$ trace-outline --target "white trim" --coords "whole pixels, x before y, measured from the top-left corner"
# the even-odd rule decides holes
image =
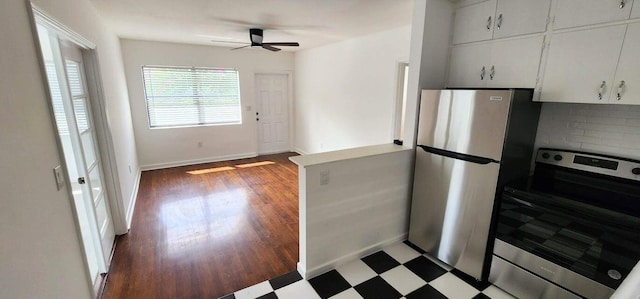
[[[293,148],[293,152],[295,152],[301,155],[308,155],[309,153],[299,148]]]
[[[141,165],[140,168],[143,171],[160,169],[176,167],[207,163],[215,162],[232,160],[248,158],[252,158],[257,156],[257,152],[253,152],[249,153],[235,154],[233,155],[219,156],[204,158],[188,160],[176,161],[164,163],[151,164],[147,165]]]
[[[403,234],[383,241],[361,249],[357,251],[347,254],[328,262],[310,269],[305,269],[305,266],[299,262],[297,265],[297,269],[301,274],[307,280],[331,270],[336,268],[336,267],[361,258],[378,251],[386,247],[397,244],[407,239],[408,233]]]
[[[126,214],[126,227],[127,231],[129,231],[131,227],[132,219],[135,206],[137,199],[141,177],[141,173],[142,173],[140,169],[136,169],[136,178],[131,195],[128,208]]]
[[[85,48],[90,49],[95,49],[96,45],[92,42],[79,34],[61,22],[50,16],[43,10],[38,7],[38,6],[31,2],[31,8],[33,12],[35,18],[37,22],[50,28],[51,29],[55,30],[58,34],[62,35],[64,39],[67,39]]]
[[[307,279],[305,269],[306,267],[300,262],[298,262],[296,268],[297,272],[304,278],[302,279]]]

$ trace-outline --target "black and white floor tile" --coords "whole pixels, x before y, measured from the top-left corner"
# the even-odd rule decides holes
[[[406,243],[401,243],[382,250],[356,261],[344,265],[309,280],[303,280],[299,273],[294,271],[274,279],[257,284],[225,296],[219,299],[270,299],[274,298],[287,299],[397,299],[416,299],[420,298],[439,299],[453,298],[458,299],[513,299],[514,297],[492,285],[484,286],[473,285],[465,282],[465,277],[449,266],[425,254]]]

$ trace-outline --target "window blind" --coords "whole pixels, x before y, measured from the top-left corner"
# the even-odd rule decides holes
[[[142,66],[149,123],[151,128],[163,127],[190,126],[217,124],[236,124],[241,123],[241,109],[238,71],[230,69],[196,68],[150,66]]]

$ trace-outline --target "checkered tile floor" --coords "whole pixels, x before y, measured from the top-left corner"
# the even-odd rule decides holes
[[[492,285],[482,287],[469,284],[459,277],[465,277],[449,266],[424,254],[417,249],[412,248],[408,243],[400,243],[353,262],[341,266],[335,269],[306,281],[295,271],[289,273],[274,279],[257,284],[225,296],[219,299],[270,299],[274,298],[287,299],[312,299],[316,298],[347,299],[396,299],[400,298],[413,299],[419,298],[440,299],[452,298],[459,299],[481,299],[485,298],[500,299],[515,298]]]

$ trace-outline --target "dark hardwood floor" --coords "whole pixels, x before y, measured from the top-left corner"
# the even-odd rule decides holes
[[[296,153],[286,153],[248,159],[196,165],[143,172],[131,229],[127,235],[119,237],[102,298],[217,298],[240,289],[295,270],[298,259],[298,167],[287,159]],[[242,168],[235,165],[268,161],[276,163]],[[204,174],[190,174],[186,172],[207,169]]]

